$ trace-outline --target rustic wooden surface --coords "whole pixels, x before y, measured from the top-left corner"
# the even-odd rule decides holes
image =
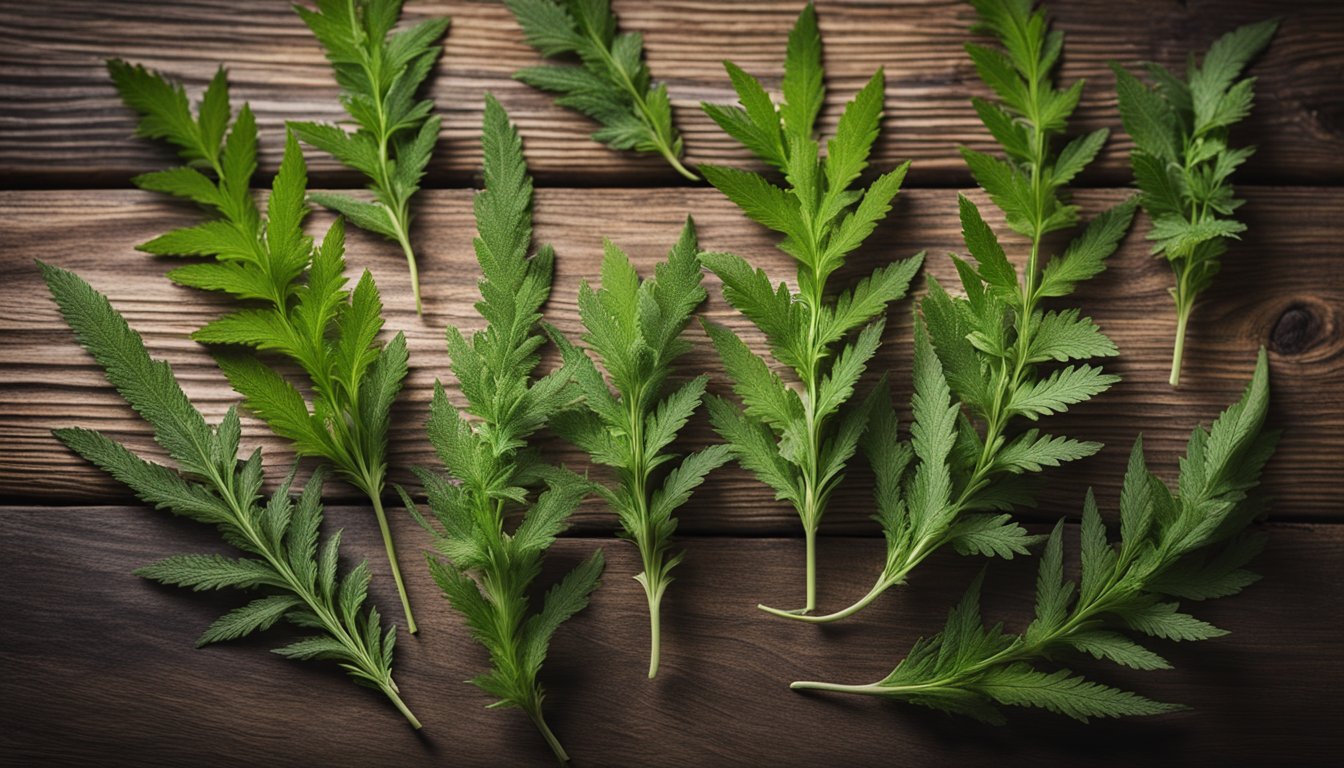
[[[1104,681],[1191,706],[1195,711],[1135,721],[1080,724],[1039,713],[1015,712],[1006,727],[985,726],[885,701],[802,694],[784,684],[802,678],[867,683],[883,677],[916,638],[941,627],[950,601],[972,580],[980,563],[948,554],[934,557],[905,590],[886,595],[857,621],[825,628],[780,623],[752,607],[759,600],[788,601],[799,587],[801,542],[794,539],[693,537],[665,606],[663,665],[655,682],[645,678],[646,626],[634,549],[612,539],[568,538],[554,545],[546,575],[557,575],[598,546],[609,556],[605,580],[590,606],[558,632],[546,665],[551,725],[581,766],[788,765],[999,765],[1037,760],[1066,764],[1243,765],[1255,754],[1303,766],[1338,758],[1338,736],[1322,726],[1344,719],[1336,619],[1344,609],[1344,536],[1338,526],[1269,524],[1270,545],[1259,566],[1269,577],[1237,598],[1199,606],[1198,614],[1233,633],[1220,641],[1160,648],[1175,670],[1139,674],[1096,662],[1076,665]],[[0,537],[24,557],[0,563],[3,614],[25,618],[0,625],[6,677],[0,752],[16,762],[84,762],[97,755],[99,765],[547,765],[549,753],[519,712],[484,710],[490,697],[463,682],[487,662],[422,568],[407,569],[421,633],[398,641],[397,681],[426,729],[416,735],[392,708],[320,664],[297,664],[265,652],[285,640],[286,633],[194,651],[194,637],[235,600],[149,585],[129,571],[164,554],[215,549],[214,536],[199,526],[139,508],[103,507],[62,510],[3,508]],[[837,604],[867,589],[883,547],[874,539],[832,538],[821,544],[821,604]],[[988,571],[984,609],[1019,630],[1031,610],[1030,568],[999,562]],[[372,553],[381,548],[361,508],[330,509],[328,526],[345,526],[345,550]],[[408,553],[429,541],[413,524],[398,517],[395,533]],[[394,605],[389,578],[375,578],[375,600]],[[35,593],[48,599],[41,611],[32,609]]]
[[[106,82],[101,60],[118,56],[170,71],[201,89],[220,63],[228,65],[236,97],[252,102],[263,136],[276,137],[286,119],[343,119],[326,63],[318,46],[285,1],[269,0],[205,0],[168,4],[151,0],[120,0],[89,11],[87,0],[0,0],[0,98],[6,103],[0,175],[24,177],[27,186],[111,186],[170,159],[168,152],[126,138],[134,123]],[[1301,183],[1334,182],[1344,175],[1344,5],[1333,0],[1295,1],[1290,14],[1270,0],[1206,0],[1130,2],[1067,0],[1050,8],[1068,39],[1061,77],[1089,81],[1074,124],[1078,130],[1115,125],[1113,78],[1107,61],[1155,60],[1175,68],[1233,26],[1281,14],[1285,20],[1272,48],[1254,68],[1262,97],[1237,138],[1262,145],[1242,176],[1248,180]],[[885,166],[913,157],[912,179],[919,183],[964,184],[969,177],[955,148],[960,142],[983,150],[991,146],[967,99],[985,91],[962,47],[974,11],[961,0],[833,0],[819,4],[829,88],[823,123],[830,129],[845,102],[879,66],[886,68],[888,112],[877,158]],[[479,172],[477,136],[483,91],[493,91],[529,138],[529,165],[545,183],[620,185],[676,184],[680,178],[658,160],[635,161],[586,140],[593,127],[511,77],[513,71],[538,61],[499,0],[437,0],[407,3],[408,20],[448,14],[454,19],[443,58],[429,88],[445,124],[430,184],[459,185]],[[749,158],[699,110],[700,101],[733,102],[735,97],[720,62],[727,57],[778,90],[784,42],[802,2],[673,0],[615,2],[625,29],[643,32],[653,76],[667,83],[691,162],[744,162]],[[1080,183],[1126,182],[1128,141],[1113,142]],[[276,164],[282,144],[276,139],[263,148],[268,168]],[[335,167],[324,157],[313,164],[327,175]]]
[[[887,702],[795,694],[784,683],[799,677],[865,682],[882,677],[917,637],[934,631],[982,562],[939,554],[911,582],[845,625],[821,630],[778,623],[751,608],[757,601],[786,602],[800,594],[802,556],[795,515],[735,468],[716,473],[681,517],[687,558],[668,597],[663,672],[654,684],[644,679],[647,627],[631,548],[609,537],[614,521],[598,504],[586,504],[547,565],[550,576],[602,545],[611,565],[591,607],[559,632],[545,673],[551,722],[580,765],[831,765],[1110,761],[1119,764],[1326,763],[1340,755],[1344,663],[1338,638],[1344,607],[1344,508],[1337,488],[1344,460],[1344,86],[1344,4],[1325,0],[1284,7],[1262,0],[1114,3],[1056,0],[1051,9],[1068,36],[1063,76],[1090,79],[1075,127],[1118,126],[1106,60],[1150,58],[1173,64],[1232,25],[1283,14],[1281,35],[1257,66],[1259,105],[1235,138],[1262,147],[1240,178],[1249,231],[1194,314],[1182,389],[1166,386],[1172,318],[1167,267],[1148,256],[1141,225],[1076,301],[1118,342],[1122,355],[1106,364],[1125,381],[1092,402],[1051,420],[1058,431],[1108,444],[1099,456],[1046,474],[1038,508],[1020,514],[1035,526],[1075,512],[1089,484],[1112,513],[1127,446],[1142,431],[1153,467],[1170,478],[1190,430],[1236,398],[1261,343],[1270,349],[1274,395],[1270,420],[1286,434],[1264,482],[1274,500],[1262,581],[1243,596],[1194,608],[1234,634],[1189,648],[1163,646],[1176,671],[1141,674],[1080,662],[1100,679],[1195,707],[1185,715],[1083,726],[1043,713],[1017,713],[999,730]],[[171,360],[192,399],[214,420],[234,401],[207,353],[185,336],[227,305],[163,280],[166,264],[134,251],[135,243],[195,218],[193,210],[128,188],[129,176],[172,162],[168,153],[129,136],[133,122],[106,81],[100,60],[118,55],[181,75],[195,94],[220,62],[261,118],[264,168],[273,168],[282,121],[340,117],[321,52],[285,3],[0,1],[0,307],[0,660],[0,764],[546,765],[550,757],[524,717],[482,709],[488,698],[464,683],[485,661],[418,565],[425,535],[392,513],[423,634],[400,641],[396,675],[427,731],[415,737],[389,708],[324,664],[295,665],[265,652],[275,637],[195,652],[192,639],[237,597],[187,594],[136,580],[130,570],[161,555],[214,548],[213,533],[132,504],[126,492],[60,448],[48,431],[67,424],[100,428],[153,456],[154,443],[61,324],[32,264],[36,258],[74,269],[110,296],[157,355]],[[592,126],[508,77],[536,59],[497,2],[412,2],[407,18],[449,13],[455,22],[430,89],[446,122],[416,220],[427,313],[414,317],[402,257],[387,242],[352,232],[348,260],[375,273],[388,305],[388,327],[408,333],[413,371],[393,421],[394,478],[434,459],[421,430],[433,379],[447,375],[443,327],[476,328],[469,187],[478,174],[477,126],[483,90],[495,92],[523,129],[529,163],[538,175],[537,234],[561,254],[548,319],[574,332],[578,281],[595,275],[604,235],[626,248],[644,273],[668,248],[687,214],[694,214],[704,248],[745,253],[780,280],[792,276],[786,257],[714,190],[681,184],[661,164],[611,152],[585,138]],[[981,89],[961,47],[971,14],[961,2],[820,2],[829,79],[826,124],[876,66],[888,71],[888,111],[876,166],[914,157],[909,187],[850,273],[927,249],[925,277],[952,278],[947,252],[960,250],[954,195],[969,183],[954,146],[989,146],[966,100]],[[747,162],[696,108],[697,102],[733,99],[719,62],[726,54],[777,88],[784,39],[799,2],[616,2],[626,28],[644,32],[654,76],[668,81],[692,162]],[[854,470],[822,527],[820,604],[839,606],[868,588],[880,557],[865,471]],[[387,576],[373,523],[352,491],[332,482],[328,528],[345,527],[347,559],[369,556],[377,577]],[[1028,614],[1032,560],[990,565],[986,612],[1019,629]],[[1089,214],[1123,198],[1127,139],[1116,137],[1075,196]],[[895,307],[880,360],[904,398],[909,374],[909,299]],[[272,478],[284,474],[290,455],[250,419],[244,439],[267,450]],[[703,334],[693,328],[686,371],[721,372]],[[312,158],[314,184],[341,188],[359,183],[323,158]],[[705,315],[744,330],[710,279]],[[713,439],[705,422],[694,421],[683,440],[687,449]],[[553,439],[542,446],[572,465],[581,457]],[[375,578],[374,598],[391,607],[387,578]]]

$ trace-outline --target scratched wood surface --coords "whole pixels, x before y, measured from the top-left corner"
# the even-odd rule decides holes
[[[1094,486],[1111,520],[1127,447],[1142,432],[1153,468],[1170,479],[1188,433],[1237,397],[1260,344],[1270,349],[1274,395],[1270,420],[1286,434],[1264,481],[1274,500],[1261,582],[1239,597],[1192,608],[1233,634],[1195,647],[1162,646],[1176,670],[1144,674],[1078,661],[1101,680],[1195,707],[1182,715],[1084,726],[1042,713],[1016,713],[997,730],[887,702],[798,695],[785,684],[801,677],[864,683],[882,677],[919,636],[933,632],[982,563],[945,553],[849,624],[819,631],[774,622],[751,606],[796,598],[803,584],[796,515],[736,468],[716,473],[680,517],[687,558],[668,597],[663,672],[654,684],[644,679],[647,625],[630,546],[613,539],[610,513],[590,502],[552,552],[544,583],[600,545],[610,566],[591,607],[560,630],[544,673],[551,721],[579,765],[845,765],[967,763],[1328,764],[1344,750],[1344,659],[1338,639],[1344,608],[1344,508],[1337,489],[1344,463],[1344,227],[1344,3],[1056,0],[1051,9],[1067,37],[1063,76],[1089,79],[1074,127],[1118,126],[1108,60],[1154,59],[1173,65],[1233,25],[1281,14],[1282,32],[1256,67],[1260,103],[1234,138],[1261,148],[1240,177],[1249,232],[1195,312],[1181,390],[1165,385],[1173,321],[1167,267],[1148,256],[1141,221],[1103,273],[1076,297],[1122,352],[1106,365],[1125,380],[1092,402],[1051,420],[1056,431],[1108,444],[1098,456],[1045,474],[1038,507],[1020,514],[1035,527],[1077,512],[1085,487]],[[397,678],[427,729],[415,737],[390,708],[327,665],[290,663],[264,651],[280,642],[270,637],[195,652],[191,641],[236,596],[189,594],[140,582],[129,571],[161,555],[216,548],[209,530],[138,507],[124,490],[64,452],[48,434],[56,426],[95,426],[154,456],[150,436],[75,344],[44,293],[33,259],[73,268],[107,293],[158,356],[171,360],[190,397],[214,420],[234,401],[208,354],[186,336],[227,305],[166,282],[166,264],[133,250],[137,242],[196,219],[193,210],[129,189],[129,176],[171,163],[169,154],[130,136],[133,122],[105,80],[101,60],[120,55],[183,77],[194,95],[221,62],[261,120],[264,170],[274,168],[284,119],[339,119],[334,87],[319,50],[285,2],[0,2],[0,584],[0,764],[25,765],[547,765],[551,757],[519,713],[484,710],[486,695],[464,683],[485,661],[417,563],[427,538],[399,513],[392,515],[423,634],[398,643]],[[537,236],[559,250],[557,284],[546,317],[573,334],[579,281],[595,276],[604,236],[626,248],[644,273],[665,253],[687,214],[694,215],[705,249],[739,251],[782,280],[792,272],[770,237],[709,188],[684,184],[658,163],[612,152],[587,140],[591,125],[509,78],[536,58],[496,1],[409,1],[406,19],[448,14],[455,22],[429,90],[446,122],[416,218],[427,313],[414,317],[402,257],[385,242],[352,232],[348,260],[374,272],[388,305],[388,328],[408,333],[413,370],[393,419],[394,479],[434,460],[421,429],[434,379],[448,376],[443,327],[477,328],[469,188],[479,177],[478,125],[483,91],[494,91],[520,126],[538,183]],[[970,184],[955,145],[990,148],[967,99],[982,90],[961,47],[972,13],[959,1],[819,1],[830,88],[823,121],[829,131],[846,99],[877,66],[886,67],[888,107],[876,167],[914,158],[908,189],[845,277],[922,250],[929,256],[913,290],[953,276],[947,252],[961,250],[954,198]],[[749,162],[698,110],[697,102],[733,100],[719,61],[727,55],[777,89],[785,37],[799,2],[615,1],[626,29],[643,31],[654,76],[668,82],[692,162]],[[822,527],[820,604],[841,605],[868,588],[881,555],[864,469],[855,468]],[[348,488],[330,484],[328,529],[345,528],[347,560],[370,557],[377,603],[394,605],[371,517]],[[1020,629],[1029,614],[1033,560],[991,563],[985,612]],[[1117,134],[1075,194],[1087,216],[1124,198],[1129,141]],[[894,307],[876,369],[890,371],[900,403],[908,395],[910,298]],[[272,479],[287,472],[289,452],[249,418],[244,441],[265,448]],[[692,328],[685,371],[709,371],[724,392],[720,367],[701,331]],[[314,185],[349,188],[359,181],[315,156]],[[704,315],[747,331],[721,300],[712,275]],[[700,418],[682,440],[688,450],[714,438]],[[540,446],[573,467],[582,457],[556,439]]]

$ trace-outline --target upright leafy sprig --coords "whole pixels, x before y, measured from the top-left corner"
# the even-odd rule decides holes
[[[1001,103],[976,98],[973,105],[1006,154],[1004,160],[965,148],[961,150],[977,181],[1004,212],[1010,228],[1030,239],[1030,250],[1020,276],[974,202],[963,196],[958,199],[963,238],[974,265],[952,256],[965,296],[954,297],[932,278],[917,327],[914,415],[909,448],[897,445],[894,419],[880,418],[865,451],[876,470],[878,517],[888,543],[886,561],[872,589],[849,607],[811,621],[829,621],[851,615],[906,578],[928,556],[949,543],[962,553],[1010,558],[1027,552],[1033,539],[1006,514],[1014,505],[1030,502],[1023,476],[1091,455],[1102,445],[1011,427],[1020,417],[1035,421],[1093,397],[1119,379],[1090,364],[1060,366],[1047,373],[1040,366],[1116,355],[1116,346],[1076,309],[1042,310],[1042,299],[1069,296],[1076,283],[1099,274],[1133,219],[1134,203],[1129,200],[1099,215],[1061,254],[1041,267],[1045,235],[1077,224],[1078,208],[1061,199],[1061,189],[1092,160],[1108,136],[1105,129],[1075,138],[1056,153],[1051,141],[1064,130],[1081,92],[1081,80],[1064,90],[1054,88],[1051,74],[1062,48],[1062,33],[1050,31],[1044,11],[1032,12],[1031,1],[985,0],[975,3],[985,29],[1000,38],[1004,51],[971,44],[966,46],[982,78],[1003,99]]]
[[[1262,549],[1262,536],[1246,527],[1265,507],[1249,494],[1274,449],[1276,434],[1261,431],[1269,398],[1266,356],[1262,349],[1253,377],[1241,400],[1222,413],[1209,429],[1197,428],[1191,437],[1175,493],[1145,467],[1141,440],[1134,445],[1120,496],[1120,542],[1112,545],[1090,490],[1084,505],[1081,530],[1081,579],[1076,583],[1063,578],[1062,521],[1049,536],[1039,568],[1035,618],[1021,635],[1005,633],[1001,624],[985,628],[979,610],[980,577],[950,615],[945,629],[933,638],[920,640],[888,677],[868,686],[795,681],[793,688],[884,696],[991,722],[1003,721],[996,705],[1039,707],[1078,719],[1159,714],[1183,708],[1090,681],[1066,669],[1043,670],[1035,664],[1077,651],[1139,670],[1170,669],[1167,660],[1118,631],[1125,628],[1153,637],[1176,641],[1197,641],[1225,635],[1225,631],[1181,611],[1178,600],[1204,600],[1235,594],[1259,578],[1243,568]]]
[[[192,338],[206,344],[253,348],[291,361],[303,370],[311,387],[310,401],[273,366],[254,355],[226,351],[217,356],[220,366],[249,409],[266,422],[276,434],[291,441],[299,455],[323,457],[347,480],[368,496],[375,512],[411,633],[416,630],[381,500],[387,468],[386,451],[391,406],[407,373],[407,347],[400,332],[383,347],[376,342],[383,324],[381,299],[369,271],[364,272],[352,292],[346,289],[343,224],[337,219],[318,247],[304,232],[306,168],[298,143],[289,135],[263,218],[248,187],[256,166],[257,134],[251,110],[244,104],[231,127],[227,79],[222,68],[206,90],[196,117],[181,86],[143,68],[114,60],[107,66],[126,104],[142,115],[138,133],[176,145],[189,165],[137,176],[133,181],[140,188],[186,198],[212,211],[216,216],[198,225],[171,231],[138,247],[158,256],[210,256],[214,261],[194,263],[169,271],[169,278],[181,285],[230,294],[249,306],[215,320],[195,332]]]
[[[544,245],[529,259],[532,229],[532,180],[527,174],[520,137],[500,105],[487,95],[482,131],[485,189],[473,201],[479,235],[473,243],[482,270],[481,299],[475,306],[488,325],[467,340],[457,328],[447,329],[451,365],[467,404],[460,412],[436,385],[428,427],[429,438],[451,478],[427,471],[418,471],[439,526],[430,525],[405,495],[408,508],[431,534],[442,557],[429,556],[430,571],[454,609],[463,614],[475,637],[490,653],[492,670],[470,681],[499,700],[491,706],[518,707],[530,716],[562,764],[569,759],[542,716],[543,689],[537,677],[553,633],[563,621],[584,607],[604,568],[600,549],[551,588],[540,611],[531,612],[528,596],[545,551],[567,524],[567,519],[592,486],[569,471],[547,465],[526,446],[529,436],[573,404],[573,361],[548,375],[532,381],[544,338],[538,331],[540,309],[551,291],[554,251]],[[511,534],[505,530],[505,517],[520,510],[523,518]],[[546,489],[530,500],[531,488],[545,484]]]
[[[730,62],[724,63],[743,106],[704,105],[704,109],[723,129],[767,163],[785,173],[787,190],[751,171],[704,165],[705,178],[753,219],[785,236],[779,247],[797,261],[797,294],[783,284],[774,287],[765,273],[734,254],[705,254],[701,260],[722,280],[724,298],[761,330],[775,359],[794,371],[803,391],[794,390],[731,330],[711,322],[703,322],[746,409],[740,410],[720,397],[707,399],[711,420],[740,463],[792,504],[803,522],[806,551],[806,603],[793,612],[760,607],[778,615],[802,615],[815,609],[815,537],[828,503],[867,425],[872,396],[851,404],[857,383],[880,344],[887,305],[903,296],[924,255],[886,264],[837,297],[829,295],[827,281],[885,217],[905,175],[909,162],[875,179],[867,189],[851,189],[867,165],[883,111],[884,76],[880,69],[845,108],[824,160],[812,135],[824,97],[821,43],[814,7],[807,5],[789,36],[783,79],[784,103],[777,109],[759,81]]]
[[[1143,207],[1153,221],[1147,238],[1154,241],[1153,254],[1166,256],[1176,278],[1172,292],[1178,317],[1169,384],[1179,386],[1186,329],[1197,296],[1211,284],[1230,240],[1237,239],[1246,226],[1232,216],[1244,201],[1235,198],[1229,176],[1255,152],[1254,147],[1233,148],[1228,145],[1229,128],[1250,114],[1255,78],[1238,78],[1245,68],[1269,43],[1278,27],[1277,19],[1240,27],[1212,44],[1200,66],[1191,55],[1185,82],[1157,63],[1146,65],[1154,85],[1145,84],[1117,63],[1111,63],[1117,79],[1118,104],[1124,126],[1135,142],[1131,163]]]
[[[525,33],[527,42],[546,58],[577,56],[578,65],[562,64],[525,68],[514,74],[516,78],[538,89],[557,94],[556,103],[586,115],[603,125],[592,138],[615,149],[658,153],[682,176],[694,182],[699,178],[682,163],[683,142],[672,121],[672,109],[665,84],[654,85],[648,68],[642,59],[642,36],[638,33],[617,33],[617,18],[608,0],[505,0]]]
[[[400,14],[402,0],[316,0],[316,12],[295,4],[295,9],[323,47],[341,90],[340,101],[358,127],[353,134],[334,124],[292,121],[289,126],[301,140],[329,154],[347,166],[366,175],[375,200],[371,203],[338,193],[312,193],[313,201],[340,213],[357,226],[398,242],[407,260],[417,312],[422,312],[418,270],[410,235],[410,201],[419,186],[437,140],[441,121],[429,99],[419,99],[415,96],[443,50],[439,43],[451,21],[447,18],[430,19],[397,32],[392,31]]]
[[[661,600],[683,553],[671,554],[671,537],[678,523],[671,513],[687,501],[706,475],[730,459],[728,446],[719,444],[688,455],[657,484],[654,474],[675,458],[668,448],[701,402],[709,377],[701,374],[669,392],[667,385],[675,360],[691,348],[680,336],[696,307],[706,299],[694,225],[688,220],[676,245],[651,278],[641,281],[625,252],[607,242],[599,289],[594,290],[585,282],[580,289],[578,306],[586,331],[582,338],[607,371],[611,387],[590,359],[577,350],[566,349],[566,358],[577,362],[575,380],[586,401],[583,409],[564,413],[553,423],[557,431],[587,452],[594,462],[616,468],[618,483],[613,487],[598,487],[598,493],[617,514],[625,536],[638,546],[644,570],[634,578],[644,587],[649,605],[651,640],[649,678],[654,678],[659,665]]]
[[[176,555],[139,569],[138,576],[199,591],[232,588],[248,591],[261,588],[266,593],[215,621],[198,640],[197,647],[234,639],[268,628],[281,619],[319,633],[278,649],[274,652],[291,658],[335,660],[357,683],[382,691],[417,730],[421,725],[402,700],[391,673],[396,628],[383,631],[377,609],[362,610],[371,576],[365,561],[338,578],[340,531],[328,536],[319,549],[322,472],[317,470],[296,502],[290,497],[288,480],[262,505],[262,461],[260,449],[239,462],[240,420],[232,407],[218,426],[210,426],[184,395],[167,363],[151,359],[141,338],[103,296],[72,272],[40,263],[43,276],[67,323],[124,399],[152,426],[156,440],[178,466],[177,470],[142,459],[101,432],[81,428],[57,429],[54,434],[68,447],[133,490],[145,502],[196,521],[216,526],[228,543],[247,554],[241,559],[212,554]]]

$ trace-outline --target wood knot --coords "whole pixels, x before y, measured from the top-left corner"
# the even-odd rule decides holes
[[[1328,321],[1322,315],[1321,308],[1305,302],[1295,302],[1287,307],[1275,322],[1270,332],[1268,345],[1274,352],[1285,355],[1300,355],[1326,342]]]

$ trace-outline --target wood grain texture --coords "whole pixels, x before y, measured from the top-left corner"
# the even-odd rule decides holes
[[[287,3],[270,0],[193,0],[168,5],[150,0],[92,4],[82,0],[1,0],[0,5],[0,176],[27,187],[124,185],[128,177],[169,163],[170,153],[130,137],[134,118],[119,102],[102,68],[103,59],[122,56],[182,78],[196,95],[220,63],[230,68],[236,101],[249,100],[260,119],[265,169],[278,162],[284,120],[342,119],[335,86],[318,46]],[[1285,20],[1277,38],[1253,71],[1259,78],[1257,108],[1234,138],[1261,146],[1240,178],[1269,183],[1338,183],[1344,174],[1344,5],[1332,0],[1309,0],[1286,5],[1268,0],[1145,0],[1141,2],[1075,0],[1050,4],[1059,28],[1068,34],[1061,77],[1089,81],[1073,129],[1119,128],[1108,61],[1157,61],[1174,67],[1236,25],[1279,15]],[[974,12],[960,0],[825,0],[818,2],[829,88],[823,122],[829,132],[844,104],[879,66],[886,69],[888,110],[875,162],[883,168],[913,157],[912,182],[950,185],[969,183],[956,145],[988,148],[990,139],[970,107],[969,96],[985,93],[963,48]],[[589,140],[592,123],[551,103],[548,97],[510,79],[513,71],[538,62],[505,8],[495,0],[408,2],[406,20],[449,14],[454,22],[429,90],[445,123],[427,184],[459,187],[479,173],[478,140],[483,92],[494,92],[530,140],[529,161],[542,183],[656,186],[680,181],[660,160],[615,153]],[[653,75],[668,84],[690,161],[742,163],[749,159],[697,107],[701,101],[731,103],[736,100],[720,62],[728,57],[778,90],[787,33],[802,3],[797,0],[735,2],[616,0],[624,30],[643,32]],[[1116,138],[1081,183],[1127,184],[1128,139]],[[323,158],[314,161],[315,172],[329,184],[362,184]]]
[[[544,583],[600,545],[609,556],[606,576],[590,607],[558,631],[543,673],[550,723],[580,766],[618,766],[903,765],[1036,763],[1243,765],[1252,754],[1294,765],[1325,764],[1340,754],[1344,680],[1333,618],[1344,612],[1344,534],[1338,526],[1270,525],[1268,549],[1257,565],[1266,578],[1239,596],[1190,608],[1232,634],[1186,647],[1151,641],[1176,667],[1169,672],[1140,673],[1075,658],[1069,664],[1105,682],[1194,707],[1191,713],[1086,726],[1044,713],[1014,713],[1007,728],[987,727],[887,701],[799,694],[785,685],[800,677],[869,683],[885,674],[919,636],[941,628],[946,609],[975,574],[980,562],[948,555],[932,559],[907,591],[889,594],[853,621],[825,629],[781,623],[751,607],[760,599],[792,598],[799,581],[796,540],[687,539],[688,555],[666,600],[663,665],[657,681],[646,680],[644,596],[630,578],[640,566],[631,546],[606,539],[564,539],[552,548]],[[461,682],[481,670],[485,658],[414,558],[408,558],[407,580],[423,631],[398,643],[395,678],[426,729],[418,737],[378,695],[352,685],[331,665],[289,662],[265,651],[293,634],[280,628],[250,640],[193,651],[194,637],[217,615],[240,602],[236,594],[196,594],[150,584],[131,576],[131,569],[169,553],[214,549],[210,530],[138,508],[48,510],[0,508],[2,596],[0,705],[2,762],[78,765],[549,765],[551,758],[527,719],[514,710],[486,711],[487,695]],[[882,550],[875,540],[837,539],[822,543],[820,601],[832,604],[866,589]],[[1030,588],[1034,561],[993,564],[984,598],[987,615],[1019,630],[1031,615]],[[377,535],[361,510],[331,509],[327,527],[343,526],[346,555],[379,551]],[[427,538],[401,515],[393,517],[408,553]],[[394,605],[381,562],[375,559],[374,600]],[[1072,562],[1077,532],[1070,530],[1067,544]]]
[[[1142,431],[1153,467],[1171,473],[1195,422],[1207,422],[1236,398],[1250,374],[1257,345],[1268,344],[1272,360],[1272,422],[1288,430],[1266,480],[1277,513],[1291,519],[1341,517],[1337,483],[1344,453],[1344,273],[1340,266],[1340,228],[1331,218],[1344,204],[1344,190],[1255,189],[1247,192],[1248,237],[1227,255],[1225,270],[1197,309],[1190,332],[1183,386],[1174,392],[1166,383],[1174,318],[1166,290],[1172,280],[1166,264],[1150,257],[1141,234],[1132,233],[1103,275],[1081,289],[1076,300],[1116,341],[1123,354],[1107,364],[1125,381],[1093,401],[1049,420],[1051,430],[1108,444],[1099,456],[1048,473],[1038,519],[1076,512],[1083,487],[1118,488],[1129,446]],[[138,192],[0,192],[9,246],[0,268],[0,298],[8,309],[0,324],[0,496],[44,503],[129,499],[125,491],[64,449],[48,432],[55,426],[78,425],[102,429],[142,450],[155,451],[146,426],[122,403],[64,326],[32,263],[36,258],[75,270],[108,296],[145,337],[153,354],[170,360],[192,399],[213,420],[236,400],[207,352],[186,336],[229,305],[217,298],[171,285],[161,274],[169,265],[132,250],[135,244],[195,216],[189,210]],[[742,252],[777,278],[792,278],[789,258],[774,248],[772,239],[712,190],[654,190],[631,192],[557,189],[539,193],[536,236],[558,248],[557,283],[545,316],[570,336],[578,335],[577,291],[580,280],[598,274],[601,232],[628,250],[643,275],[666,253],[687,213],[694,212],[704,249]],[[349,239],[349,263],[372,269],[387,299],[389,327],[408,334],[413,369],[394,416],[391,456],[394,480],[411,481],[409,467],[437,463],[422,430],[433,383],[440,376],[455,396],[443,341],[445,326],[480,327],[472,307],[477,269],[468,239],[474,228],[466,191],[432,191],[420,208],[426,316],[414,317],[403,260],[394,246],[355,232]],[[922,248],[931,253],[924,274],[954,284],[948,251],[961,251],[954,190],[915,190],[903,194],[896,210],[856,259],[849,277]],[[780,533],[796,530],[796,515],[752,477],[734,467],[716,473],[682,517],[690,531]],[[909,400],[910,303],[895,306],[885,344],[870,374],[889,369],[899,404]],[[859,468],[837,496],[823,531],[873,534],[867,475]],[[693,326],[682,372],[710,372],[715,391],[727,392],[721,367],[703,332]],[[703,315],[735,327],[760,350],[760,335],[724,303],[712,274]],[[258,422],[245,423],[246,443],[265,446],[273,479],[286,473],[288,452]],[[1081,191],[1076,198],[1089,214],[1122,198],[1119,191]],[[701,416],[686,431],[684,444],[694,447],[716,439]],[[595,502],[581,513],[582,525],[605,529],[613,520]],[[556,439],[542,444],[562,461],[582,465],[584,457]],[[352,490],[333,485],[331,497],[353,499]]]

